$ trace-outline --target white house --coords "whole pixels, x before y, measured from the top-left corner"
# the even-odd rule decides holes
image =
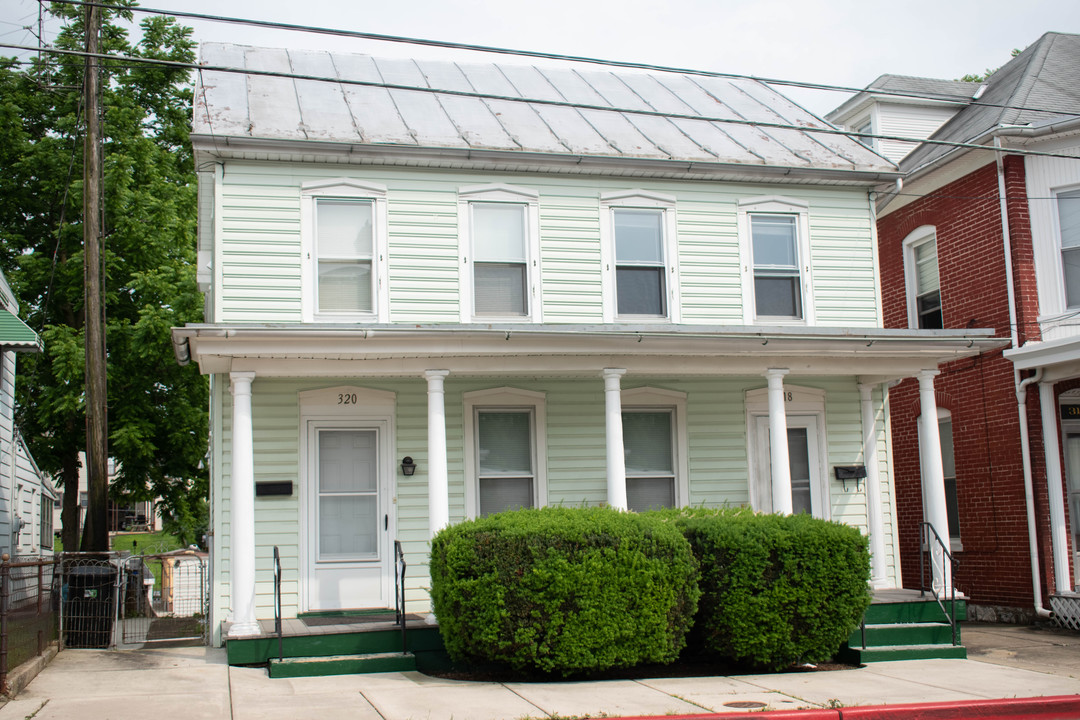
[[[272,548],[282,552],[284,615],[394,605],[393,543],[400,540],[409,563],[406,591],[409,611],[428,610],[426,566],[429,536],[450,522],[511,507],[568,503],[641,510],[652,506],[747,504],[766,511],[807,512],[863,528],[871,537],[875,586],[900,587],[884,386],[906,376],[931,384],[937,363],[1001,345],[982,331],[883,331],[874,239],[873,187],[898,177],[895,165],[850,138],[812,131],[824,124],[762,83],[705,76],[377,59],[367,56],[206,44],[196,97],[192,138],[200,171],[199,256],[208,319],[173,331],[176,355],[211,376],[212,618],[216,640],[260,633],[258,620],[273,617]],[[864,468],[868,477],[838,479],[837,466]],[[927,439],[927,464],[941,468],[940,451]]]
[[[36,466],[15,424],[14,413],[14,390],[17,352],[40,352],[41,344],[37,335],[18,318],[18,303],[4,277],[0,274],[0,552],[13,556],[51,554],[53,545],[53,510],[56,494],[51,482]]]

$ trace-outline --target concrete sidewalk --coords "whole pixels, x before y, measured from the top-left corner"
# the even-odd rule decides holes
[[[395,720],[519,720],[523,718],[721,713],[1012,698],[1080,694],[1080,636],[1023,628],[973,625],[964,629],[964,642],[972,647],[973,659],[888,662],[850,670],[693,678],[554,683],[506,683],[450,681],[413,672],[271,680],[261,668],[228,668],[223,650],[195,647],[115,651],[65,650],[15,699],[0,709],[0,720],[96,718],[115,720],[159,720],[216,718]]]

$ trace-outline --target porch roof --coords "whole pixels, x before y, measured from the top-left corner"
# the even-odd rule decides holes
[[[172,329],[175,355],[182,365],[195,360],[204,374],[254,370],[259,376],[299,377],[370,376],[420,376],[427,369],[447,369],[454,375],[510,375],[592,376],[603,367],[621,367],[633,374],[699,376],[759,374],[769,367],[786,368],[796,375],[858,375],[866,382],[881,382],[910,376],[949,361],[1008,346],[1008,338],[994,338],[992,330],[910,330],[853,328],[683,325],[428,325],[264,324],[256,325],[194,324]]]

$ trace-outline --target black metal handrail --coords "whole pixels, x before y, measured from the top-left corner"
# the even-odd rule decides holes
[[[924,521],[920,526],[920,541],[921,546],[920,557],[920,596],[924,596],[928,590],[939,606],[951,626],[952,636],[952,642],[954,646],[958,644],[956,610],[956,588],[955,581],[957,560],[952,554],[932,524]],[[943,560],[942,573],[945,569],[944,560],[949,563],[948,586],[950,597],[949,602],[951,609],[947,608],[944,600],[933,586],[933,564],[931,560],[930,580],[927,584],[926,577],[925,557],[927,553],[932,556],[935,548],[932,542],[941,548]],[[945,584],[944,576],[941,581]]]
[[[283,638],[281,604],[281,578],[282,574],[281,567],[280,555],[278,546],[274,546],[273,551],[274,596],[275,628],[275,633],[278,639],[279,655],[279,661],[283,661]]]
[[[394,540],[395,562],[395,621],[401,628],[402,653],[407,652],[406,633],[405,590],[405,573],[407,565],[400,540]]]

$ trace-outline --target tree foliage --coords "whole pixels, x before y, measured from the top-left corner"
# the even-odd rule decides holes
[[[104,282],[108,376],[109,452],[118,463],[118,475],[109,493],[116,499],[162,499],[167,512],[177,519],[200,517],[206,492],[207,386],[195,367],[180,367],[173,357],[169,327],[202,320],[202,300],[195,281],[195,170],[188,135],[192,91],[187,70],[123,61],[120,55],[192,63],[195,51],[190,29],[158,15],[141,21],[141,39],[134,43],[116,19],[132,20],[131,0],[124,0],[104,15],[100,51],[114,57],[102,62]],[[22,318],[44,339],[44,353],[21,356],[17,384],[17,419],[41,469],[62,479],[65,492],[64,547],[76,547],[74,522],[79,454],[85,445],[82,229],[83,58],[59,55],[27,63],[0,59],[0,263],[20,301]],[[55,46],[76,51],[84,48],[83,11],[55,5],[51,11],[66,20]]]
[[[962,77],[958,79],[960,82],[983,83],[1000,68],[990,69],[992,68],[987,68],[983,74],[966,74]],[[1022,53],[1022,49],[1014,48],[1011,53],[1011,57],[1015,57]]]

